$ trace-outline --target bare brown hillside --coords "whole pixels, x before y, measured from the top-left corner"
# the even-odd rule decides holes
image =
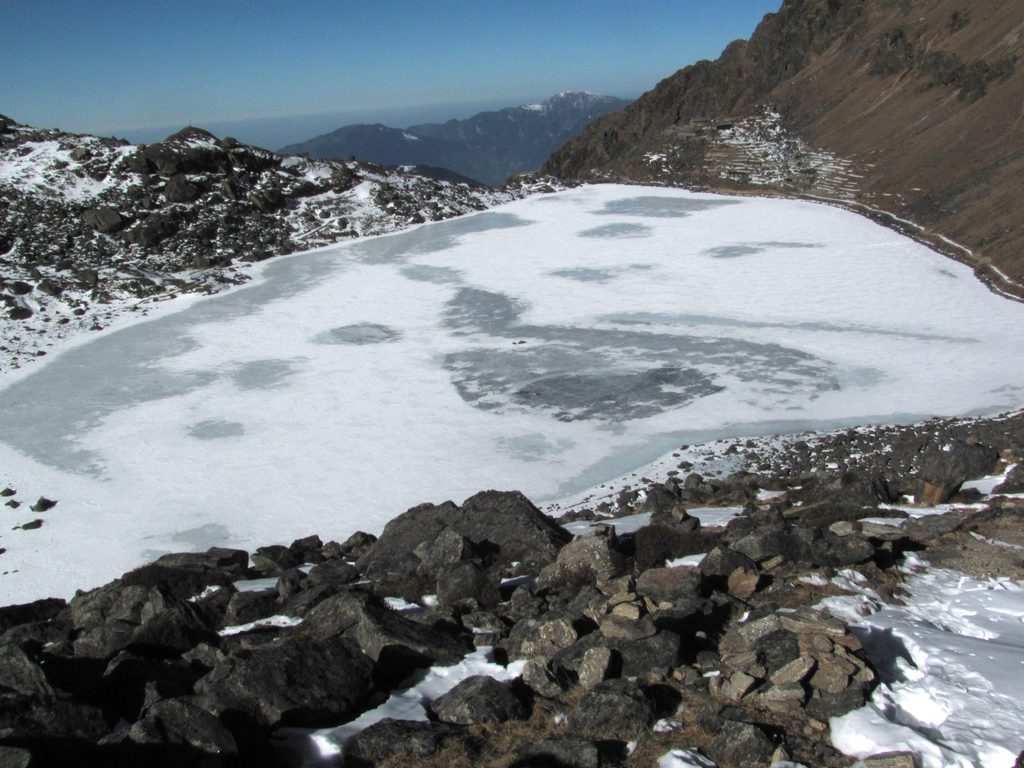
[[[850,206],[879,209],[922,226],[921,236],[977,266],[998,287],[1019,293],[1024,279],[1024,207],[1021,197],[1024,162],[1024,3],[1016,0],[785,0],[777,13],[767,15],[749,40],[731,43],[716,62],[703,61],[676,72],[624,110],[598,120],[552,156],[544,169],[564,179],[615,179],[689,185],[717,189],[776,191],[838,200]],[[942,241],[942,236],[968,247],[972,256]]]

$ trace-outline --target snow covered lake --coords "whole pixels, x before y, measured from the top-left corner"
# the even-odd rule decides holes
[[[253,284],[210,299],[170,302],[156,318],[106,332],[0,382],[0,483],[14,483],[22,500],[44,494],[61,502],[43,515],[5,509],[0,602],[25,600],[98,584],[164,552],[223,545],[249,548],[315,533],[341,540],[357,529],[378,532],[391,517],[422,501],[462,500],[482,488],[520,489],[539,503],[559,499],[639,467],[697,438],[1003,410],[1024,402],[1024,307],[991,294],[966,267],[854,214],[823,205],[774,199],[720,197],[677,190],[606,185],[532,197],[481,214],[267,262]],[[9,530],[36,517],[45,521],[37,530]]]

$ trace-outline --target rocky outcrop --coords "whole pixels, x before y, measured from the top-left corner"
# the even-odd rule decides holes
[[[36,353],[39,333],[24,334],[18,321],[31,320],[40,332],[57,336],[102,325],[124,304],[170,297],[183,292],[212,292],[248,279],[245,263],[476,211],[525,194],[525,185],[490,191],[469,184],[435,180],[362,162],[324,162],[280,155],[189,127],[151,145],[132,145],[120,140],[33,128],[5,119],[0,128],[0,354],[22,360]]]
[[[1017,181],[1024,166],[1024,142],[1017,127],[1024,86],[1024,40],[1018,31],[1024,20],[1021,4],[1006,0],[988,4],[983,13],[958,0],[785,0],[777,13],[767,15],[749,39],[732,42],[715,62],[702,61],[674,73],[623,110],[600,118],[551,156],[544,170],[566,180],[623,180],[829,198],[863,211],[884,211],[924,227],[907,232],[973,265],[1000,289],[1019,293],[1024,277],[1021,231],[1014,224]],[[951,247],[939,235],[963,244],[968,250]],[[903,229],[906,224],[883,216],[881,221]]]
[[[627,100],[594,94],[565,92],[537,104],[479,113],[466,119],[415,125],[402,129],[376,124],[349,125],[303,142],[283,147],[281,153],[305,153],[315,158],[339,159],[351,156],[389,166],[426,166],[421,172],[435,178],[443,178],[446,169],[465,180],[474,179],[485,184],[499,185],[512,175],[537,170],[551,153],[596,118],[627,105]]]

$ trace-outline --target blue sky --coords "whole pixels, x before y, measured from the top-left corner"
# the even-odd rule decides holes
[[[291,0],[0,0],[0,112],[20,122],[75,131],[127,135],[186,125],[274,127],[283,135],[317,122],[294,117],[320,115],[328,129],[355,120],[397,125],[469,115],[477,111],[539,100],[563,90],[583,90],[633,98],[679,68],[702,58],[714,58],[731,39],[748,36],[764,13],[777,10],[781,0],[660,0],[579,2],[523,0],[360,0]]]

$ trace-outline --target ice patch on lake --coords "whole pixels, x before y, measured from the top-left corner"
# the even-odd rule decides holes
[[[650,235],[652,231],[651,227],[645,225],[626,222],[615,223],[589,228],[578,233],[581,237],[596,238],[637,238],[646,237]]]
[[[189,426],[186,431],[191,436],[201,440],[214,440],[245,434],[244,424],[218,419],[208,419]]]
[[[993,295],[966,268],[864,218],[827,206],[779,199],[725,198],[676,190],[600,185],[517,201],[498,210],[264,262],[253,283],[74,346],[8,378],[0,394],[0,469],[21,491],[62,500],[41,529],[6,533],[0,596],[7,602],[59,595],[115,577],[154,553],[197,546],[174,541],[179,533],[223,525],[224,540],[202,536],[202,545],[260,546],[310,534],[342,540],[357,529],[378,533],[389,519],[419,502],[461,501],[483,488],[518,489],[543,505],[630,473],[685,443],[714,438],[1011,408],[1021,405],[1024,358],[1006,353],[1024,344],[1024,308]],[[579,236],[603,224],[643,226],[643,237]],[[709,250],[753,243],[761,252],[741,258],[708,258]]]
[[[357,345],[382,343],[395,340],[401,336],[398,332],[384,325],[369,323],[361,323],[334,328],[316,335],[313,339],[314,343],[325,344],[352,344]]]

